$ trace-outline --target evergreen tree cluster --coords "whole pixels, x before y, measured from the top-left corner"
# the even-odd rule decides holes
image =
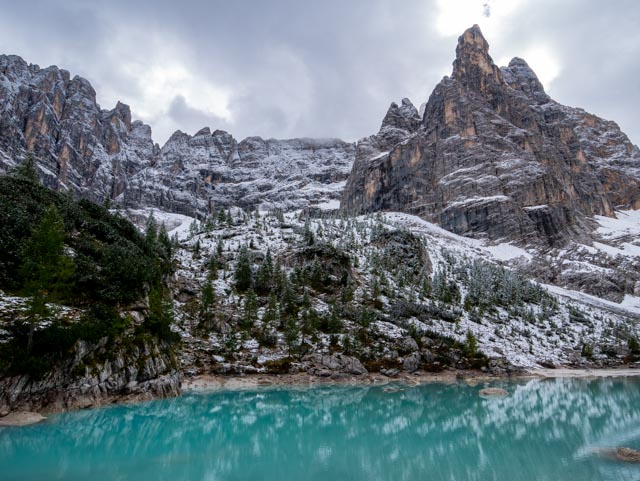
[[[169,328],[172,318],[172,308],[164,280],[174,269],[172,259],[175,247],[163,226],[158,226],[153,218],[149,220],[145,234],[141,234],[135,226],[121,216],[112,214],[103,206],[85,200],[75,201],[70,193],[63,194],[52,191],[39,184],[28,163],[24,163],[13,175],[0,177],[0,290],[29,297],[29,309],[25,322],[18,320],[11,326],[13,341],[0,348],[0,365],[15,372],[44,363],[53,353],[64,354],[61,350],[78,339],[117,335],[128,323],[118,312],[148,296],[150,305],[146,322],[138,328],[164,339],[175,340]],[[52,302],[77,307],[88,312],[81,321],[71,326],[67,325],[48,307]],[[57,345],[50,342],[51,336],[67,339]],[[46,327],[36,329],[46,319]]]

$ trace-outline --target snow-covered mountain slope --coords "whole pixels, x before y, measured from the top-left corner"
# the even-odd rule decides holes
[[[294,279],[305,279],[296,292],[300,304],[305,296],[309,307],[303,308],[297,321],[303,325],[309,317],[320,326],[326,326],[327,318],[338,316],[341,330],[326,332],[319,328],[296,332],[298,346],[305,346],[308,352],[332,353],[337,350],[359,358],[366,367],[395,366],[400,369],[438,369],[446,365],[467,366],[464,354],[470,334],[495,367],[506,360],[514,366],[529,367],[544,365],[602,366],[619,364],[633,357],[629,347],[640,334],[640,298],[628,293],[621,304],[566,288],[528,281],[526,274],[538,254],[507,243],[492,245],[486,241],[459,236],[415,216],[402,213],[387,213],[350,218],[327,212],[323,218],[309,219],[299,213],[250,215],[236,209],[233,222],[187,225],[183,221],[171,231],[182,239],[174,291],[178,321],[176,327],[188,347],[182,359],[185,369],[197,370],[265,372],[290,355],[286,331],[277,329],[265,316],[269,306],[268,296],[258,298],[256,314],[250,329],[242,328],[248,295],[236,292],[234,275],[242,246],[246,246],[255,273],[265,261],[266,252]],[[334,259],[349,259],[348,282],[329,289],[315,286],[300,272],[334,272],[335,265],[321,253],[330,247]],[[221,262],[211,282],[217,297],[216,315],[202,317],[200,307],[212,257]],[[260,340],[266,330],[272,329],[275,341],[266,344]],[[608,221],[608,233],[620,231]],[[277,298],[277,316],[285,309]],[[313,234],[314,246],[308,246],[309,231]],[[351,297],[344,295],[344,290],[351,290]],[[300,356],[300,370],[306,365]]]
[[[129,208],[154,207],[195,216],[204,216],[222,206],[239,205],[298,209],[339,200],[355,156],[355,145],[335,139],[299,139],[279,140],[251,137],[239,142],[226,132],[204,128],[192,136],[177,130],[162,148],[152,142],[151,128],[139,121],[132,121],[129,107],[119,102],[113,110],[102,110],[96,102],[96,93],[88,81],[78,76],[71,78],[69,72],[53,66],[44,69],[28,64],[21,57],[0,55],[0,172],[8,170],[31,153],[38,165],[41,179],[50,188],[63,191],[71,189],[78,195],[100,202],[108,199]]]
[[[229,133],[221,131],[210,132],[207,127],[192,137],[177,131],[162,148],[157,162],[132,178],[128,189],[115,200],[125,205],[156,206],[170,212],[205,215],[224,206],[258,206],[263,209],[278,208],[287,210],[303,208],[338,200],[353,162],[354,145],[335,139],[317,139],[265,140],[259,137],[250,137],[238,143]]]

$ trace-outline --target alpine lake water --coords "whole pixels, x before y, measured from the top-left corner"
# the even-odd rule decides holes
[[[640,480],[640,464],[623,464],[600,454],[600,449],[621,446],[640,449],[640,378],[577,379],[567,378],[490,383],[471,386],[463,382],[416,385],[289,387],[254,388],[249,390],[223,390],[202,394],[186,394],[179,398],[51,415],[45,422],[28,427],[0,429],[0,478],[4,481],[31,480],[100,480],[304,481],[377,481],[457,480],[554,481]],[[509,392],[509,397],[484,399],[477,392],[484,386],[503,387]]]

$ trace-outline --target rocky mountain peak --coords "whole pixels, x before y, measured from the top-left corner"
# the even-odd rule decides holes
[[[458,43],[456,52],[458,58],[461,57],[461,53],[465,48],[466,46],[470,46],[476,49],[483,51],[488,55],[489,44],[483,35],[481,30],[478,24],[475,24],[466,30],[458,39]]]
[[[514,57],[507,66],[500,69],[506,83],[515,90],[519,90],[532,99],[545,103],[549,100],[542,84],[535,73],[524,59],[518,57]]]
[[[589,235],[589,223],[586,218],[594,215],[614,216],[614,208],[634,208],[640,204],[640,151],[633,146],[615,123],[604,121],[579,109],[563,106],[549,98],[536,75],[524,60],[516,58],[500,70],[488,54],[488,43],[476,24],[459,37],[452,77],[446,77],[436,86],[427,103],[418,129],[405,128],[407,119],[401,106],[392,103],[379,134],[361,140],[357,145],[355,163],[343,194],[341,208],[351,212],[390,210],[411,213],[459,234],[520,242],[552,245]]]
[[[204,127],[198,131],[194,136],[194,137],[205,136],[212,136],[211,131],[209,127]]]
[[[485,93],[490,85],[504,83],[500,71],[493,61],[489,53],[489,45],[482,33],[478,25],[475,25],[468,29],[459,37],[456,52],[456,58],[453,64],[453,70],[452,77],[466,87],[481,93]]]
[[[127,131],[131,131],[132,127],[132,117],[130,107],[122,102],[118,101],[115,108],[110,113],[113,123],[113,118],[117,118],[122,121]]]
[[[392,102],[381,124],[381,131],[387,129],[391,128],[404,130],[412,133],[418,126],[420,122],[420,117],[418,111],[411,101],[407,98],[402,99],[401,106],[394,102]]]

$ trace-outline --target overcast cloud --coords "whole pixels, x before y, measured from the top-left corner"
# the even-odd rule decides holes
[[[633,0],[366,0],[270,0],[110,1],[60,0],[22,2],[0,0],[0,53],[15,54],[41,66],[57,65],[92,81],[102,108],[112,108],[118,99],[130,105],[134,115],[152,126],[155,140],[162,144],[176,128],[192,134],[204,126],[228,130],[237,138],[253,135],[281,138],[302,136],[333,137],[354,140],[376,132],[390,102],[409,97],[417,106],[426,101],[437,81],[450,73],[458,34],[478,22],[489,42],[494,60],[502,66],[513,56],[524,57],[537,72],[554,99],[618,122],[636,144],[640,141],[640,2]]]

